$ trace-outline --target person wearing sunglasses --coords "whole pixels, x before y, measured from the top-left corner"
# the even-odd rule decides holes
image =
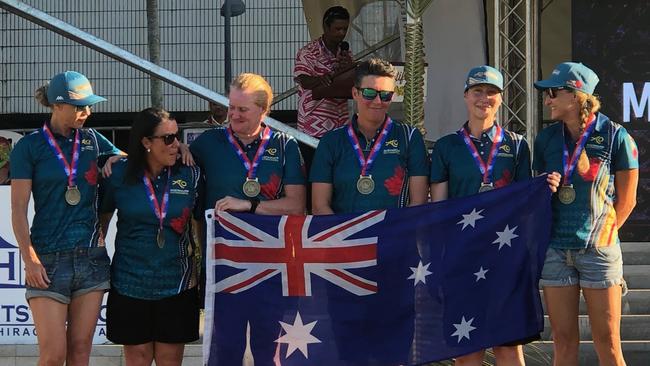
[[[284,133],[272,130],[262,122],[270,112],[273,96],[272,88],[260,74],[244,73],[237,76],[231,83],[229,93],[228,126],[215,128],[204,132],[189,147],[197,163],[201,167],[205,177],[205,189],[200,203],[207,208],[213,208],[217,211],[242,212],[261,215],[305,215],[306,195],[304,165],[297,142],[294,138]],[[295,298],[285,298],[269,311],[260,312],[256,306],[244,307],[241,303],[260,304],[257,295],[245,291],[236,297],[216,296],[214,308],[223,310],[215,320],[215,328],[228,330],[215,335],[221,339],[213,339],[213,343],[231,347],[218,352],[218,364],[229,365],[241,364],[245,349],[247,323],[251,326],[250,339],[251,349],[256,365],[272,365],[276,350],[278,335],[282,328],[276,319],[281,319],[285,308],[292,306]],[[254,300],[241,302],[237,300],[250,295]],[[238,309],[238,312],[224,312],[223,309]],[[271,290],[282,292],[281,288],[275,288]],[[275,285],[263,284],[262,288]]]
[[[122,153],[103,136],[93,129],[82,127],[90,116],[92,106],[107,99],[95,94],[89,81],[83,74],[73,71],[56,74],[49,83],[37,89],[35,96],[38,102],[51,110],[51,115],[41,128],[21,139],[11,152],[11,178],[12,224],[25,267],[26,298],[33,316],[39,347],[39,364],[56,365],[68,365],[88,364],[95,329],[104,293],[109,287],[109,258],[100,233],[97,211],[98,163]],[[35,215],[30,229],[28,221],[28,205],[33,194]]]
[[[469,72],[465,81],[464,98],[468,115],[468,119],[459,130],[439,139],[434,146],[431,157],[430,189],[432,201],[439,201],[451,198],[467,196],[499,188],[514,182],[523,181],[531,179],[530,151],[527,142],[523,136],[507,130],[499,126],[496,121],[496,115],[502,103],[503,75],[496,69],[487,65],[473,67]],[[522,345],[540,338],[536,335],[527,339],[517,340],[492,348],[498,365],[524,365]],[[456,358],[455,365],[482,365],[485,352],[483,350]],[[547,180],[553,192],[559,184],[559,174],[550,174]]]
[[[428,159],[422,136],[417,128],[391,119],[387,114],[395,88],[395,70],[389,62],[379,59],[373,59],[363,62],[357,67],[352,95],[358,110],[351,122],[324,135],[317,148],[310,173],[312,185],[312,206],[314,215],[348,213],[411,206],[426,203],[428,196]],[[398,364],[407,362],[413,331],[411,325],[406,322],[390,324],[396,333],[392,340],[379,339],[381,333],[373,330],[376,325],[333,318],[335,334],[346,334],[365,341],[365,347],[353,348],[342,335],[337,341],[340,353],[349,355],[352,359],[346,360],[358,364],[369,364],[374,361],[380,364]],[[333,309],[332,315],[381,309],[382,303],[391,302],[380,293],[365,297],[362,302],[352,305],[353,309]],[[393,358],[395,349],[402,356],[398,359]],[[335,307],[342,305],[330,304]]]
[[[177,124],[164,109],[148,108],[137,114],[130,130],[128,156],[114,163],[111,175],[102,182],[101,221],[104,233],[116,209],[118,218],[115,248],[111,270],[111,289],[108,296],[106,316],[107,338],[114,343],[124,345],[124,353],[127,364],[140,365],[151,365],[154,360],[157,365],[181,365],[185,343],[198,340],[199,310],[195,256],[196,249],[192,240],[191,221],[198,197],[200,171],[198,167],[183,165],[178,157],[180,143]]]
[[[554,365],[578,365],[579,333],[578,321],[580,290],[585,298],[594,345],[601,365],[624,365],[620,339],[621,297],[626,291],[618,230],[623,226],[635,205],[638,180],[638,152],[635,142],[625,129],[600,112],[600,100],[593,94],[600,78],[590,69],[581,63],[565,62],[556,66],[549,78],[536,82],[535,87],[545,92],[544,104],[549,108],[551,119],[557,121],[539,133],[535,142],[533,167],[537,172],[562,171],[561,186],[552,201],[553,222],[550,245],[548,249],[540,283],[543,288],[547,311],[550,317],[554,346]]]

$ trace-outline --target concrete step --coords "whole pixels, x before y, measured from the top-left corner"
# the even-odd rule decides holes
[[[0,345],[0,366],[36,366],[38,359],[38,347],[35,345]],[[123,357],[123,348],[119,345],[107,344],[105,345],[94,345],[91,353],[90,366],[122,366],[126,364]],[[202,346],[199,344],[190,344],[185,347],[184,357],[182,366],[203,366],[202,355]]]
[[[633,289],[629,290],[628,294],[622,298],[622,315],[637,315],[650,314],[650,289]],[[579,306],[580,314],[585,315],[587,314],[587,310],[586,303],[583,296],[581,294]],[[547,305],[543,302],[544,311]],[[543,299],[543,290],[542,292],[542,301]]]
[[[623,352],[627,366],[646,366],[650,364],[650,342],[646,341],[623,341],[622,346]],[[546,342],[542,341],[533,343],[525,346],[524,350],[526,358],[526,366],[547,366],[552,364],[553,346],[552,342]],[[598,365],[598,360],[592,341],[583,341],[580,343],[579,362],[580,366],[587,366]]]
[[[623,269],[624,273],[624,277],[627,283],[628,288],[633,289],[650,289],[650,265],[629,265],[625,264]]]
[[[645,341],[650,340],[650,315],[623,315],[621,321],[621,339],[625,341]],[[578,319],[581,341],[591,341],[592,339],[588,316],[586,315],[580,315]],[[551,329],[548,316],[545,316],[545,328],[541,336],[543,341],[552,341]]]
[[[650,265],[650,243],[644,242],[626,242],[621,244],[623,255],[623,262],[627,265]]]

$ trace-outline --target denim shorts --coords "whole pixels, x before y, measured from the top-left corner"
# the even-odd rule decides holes
[[[94,291],[105,291],[109,289],[110,261],[105,247],[79,247],[73,249],[39,255],[39,258],[47,273],[50,283],[49,288],[43,289],[26,286],[26,300],[37,297],[47,297],[68,305],[72,298]]]
[[[623,293],[627,291],[626,284],[623,278],[623,265],[622,254],[620,245],[613,245],[606,247],[593,247],[581,249],[560,249],[548,248],[540,281],[540,286],[561,287],[579,285],[583,288],[603,289],[619,285],[623,287]]]

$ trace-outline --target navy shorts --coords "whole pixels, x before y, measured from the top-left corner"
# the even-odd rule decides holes
[[[72,298],[94,291],[105,291],[109,289],[110,261],[105,247],[79,247],[73,249],[38,255],[50,281],[49,288],[43,289],[26,286],[26,300],[37,297],[45,297],[53,299],[64,304],[69,304]]]

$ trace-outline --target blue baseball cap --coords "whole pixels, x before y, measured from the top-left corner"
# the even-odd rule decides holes
[[[79,106],[89,106],[101,102],[106,101],[106,99],[93,93],[91,85],[88,79],[80,73],[73,71],[65,71],[54,76],[50,81],[47,92],[48,102],[52,104],[64,103]]]
[[[580,91],[592,95],[599,81],[599,79],[596,73],[581,63],[565,62],[556,66],[549,78],[534,83],[535,88],[542,90],[552,88],[564,87]]]
[[[467,91],[470,87],[481,84],[485,84],[492,85],[496,87],[501,91],[503,91],[503,77],[501,73],[496,69],[490,66],[486,65],[476,67],[472,68],[469,72],[467,78],[465,82],[465,91]]]

